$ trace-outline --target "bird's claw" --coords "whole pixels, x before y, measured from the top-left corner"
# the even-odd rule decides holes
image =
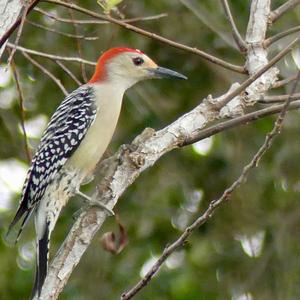
[[[95,206],[100,208],[104,210],[108,215],[109,216],[114,216],[115,214],[112,209],[108,208],[107,206],[103,204],[98,201],[96,201],[91,198],[80,191],[78,190],[76,193],[82,197],[85,203],[90,206]]]
[[[108,215],[109,216],[114,216],[115,214],[113,210],[109,208],[105,205],[97,201],[95,201],[91,200],[89,203],[90,206],[93,206],[98,207],[104,210]]]

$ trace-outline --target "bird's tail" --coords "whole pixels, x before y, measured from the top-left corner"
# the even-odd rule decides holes
[[[31,296],[31,299],[39,299],[44,282],[47,274],[48,264],[49,252],[50,240],[50,236],[49,223],[46,223],[44,233],[40,239],[38,235],[37,237],[36,254],[36,270],[35,281]]]
[[[36,271],[35,282],[32,293],[31,295],[32,299],[39,299],[41,294],[42,289],[47,275],[50,243],[50,238],[56,224],[60,212],[67,200],[67,195],[59,193],[61,189],[58,189],[58,195],[51,191],[51,198],[47,195],[41,200],[36,210],[35,217],[36,241]],[[55,196],[60,196],[60,201],[55,201]]]
[[[10,244],[15,244],[17,243],[19,238],[31,215],[34,210],[34,207],[30,208],[28,208],[25,202],[23,197],[16,214],[14,218],[10,224],[7,232],[5,236],[6,241]],[[21,220],[21,224],[16,228],[17,222],[18,224]]]

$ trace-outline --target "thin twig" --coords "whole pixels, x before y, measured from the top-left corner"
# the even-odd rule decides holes
[[[291,96],[287,95],[281,95],[265,96],[258,100],[259,103],[268,104],[280,103],[284,102],[290,97],[292,101],[298,100],[300,97],[300,93],[295,93]]]
[[[76,39],[76,44],[79,57],[81,58],[83,57],[83,53],[82,46],[80,39]],[[85,64],[81,63],[80,65],[81,69],[82,78],[85,83],[88,81],[87,76],[86,70],[85,68]],[[73,21],[72,24],[74,28],[75,34],[78,35],[78,24]],[[74,20],[74,11],[70,8],[69,7],[68,12],[71,18],[71,20]],[[70,0],[66,0],[69,2],[70,4]]]
[[[198,1],[184,0],[179,0],[182,4],[183,5],[193,14],[213,33],[214,33],[221,39],[230,47],[231,47],[236,50],[239,51],[238,46],[237,48],[231,36],[231,33],[230,33],[226,31],[225,33],[223,25],[217,25],[217,21],[213,14],[211,14],[209,10],[204,8],[204,6],[200,4],[202,2]]]
[[[230,129],[235,128],[240,125],[244,125],[254,121],[256,121],[267,116],[276,114],[281,112],[283,107],[283,103],[279,105],[275,105],[262,109],[252,112],[236,118],[221,122],[215,125],[206,128],[201,130],[197,133],[193,135],[188,139],[187,139],[178,147],[182,147],[193,144],[208,137],[210,137],[218,133],[223,132]],[[294,110],[300,108],[300,97],[299,100],[293,101],[289,106],[289,110]]]
[[[69,93],[68,92],[63,85],[59,79],[47,69],[26,53],[23,51],[22,50],[22,55],[34,65],[39,68],[39,69],[53,80],[61,90],[64,94],[66,97]]]
[[[14,47],[11,49],[10,54],[7,61],[7,64],[10,65],[16,50],[17,45],[18,46],[23,29],[23,28],[28,11],[30,7],[30,3],[25,1],[25,3],[23,6],[23,10],[21,19],[20,24],[18,29],[16,38],[14,43]]]
[[[20,46],[17,46],[16,49],[23,52],[28,53],[33,55],[47,58],[52,60],[71,61],[80,63],[84,63],[88,65],[94,66],[97,64],[94,62],[90,61],[76,57],[72,57],[60,56],[47,53],[38,51]],[[12,48],[14,47],[14,44],[8,42],[7,45],[7,47]]]
[[[15,82],[19,96],[20,117],[20,122],[23,135],[24,142],[24,146],[27,159],[28,163],[32,162],[31,161],[31,153],[29,148],[27,134],[25,126],[25,116],[24,103],[24,99],[21,87],[20,85],[18,72],[13,58],[12,56],[11,60],[11,64],[10,64],[12,69]]]
[[[297,76],[298,75],[294,75],[292,76],[291,76],[285,79],[275,82],[272,86],[272,88],[279,88],[283,86],[288,84],[293,81],[296,80]]]
[[[108,21],[112,23],[116,24],[126,29],[137,33],[155,40],[162,42],[178,49],[184,50],[191,53],[198,55],[203,58],[213,63],[233,71],[244,74],[246,72],[244,67],[235,65],[216,57],[194,47],[190,47],[163,37],[151,32],[142,29],[132,25],[111,17],[107,15],[101,15],[89,10],[76,5],[72,3],[68,3],[57,0],[45,0],[42,2],[46,2],[63,6],[69,8],[73,9],[84,14],[88,15],[97,19]]]
[[[60,66],[79,86],[82,85],[82,82],[72,73],[70,69],[69,69],[60,61],[59,60],[55,60],[56,64]]]
[[[226,16],[231,26],[233,37],[238,47],[242,53],[245,53],[247,50],[247,46],[245,42],[241,36],[235,23],[233,17],[227,0],[221,0]]]
[[[265,47],[269,47],[272,44],[285,37],[289,35],[297,32],[300,31],[300,26],[296,26],[296,27],[291,28],[283,32],[281,32],[273,36],[268,38],[264,41],[264,45]]]
[[[253,168],[258,167],[259,162],[268,149],[270,148],[275,138],[280,132],[282,128],[283,122],[289,106],[291,98],[295,91],[300,77],[300,70],[298,73],[297,79],[288,98],[283,106],[281,111],[275,122],[274,126],[271,132],[268,133],[262,146],[258,150],[252,159],[243,169],[240,175],[223,193],[221,197],[212,201],[206,211],[189,226],[185,230],[181,236],[173,243],[165,248],[162,254],[152,267],[140,281],[132,288],[127,292],[122,294],[121,300],[127,300],[131,299],[142,289],[147,285],[160,268],[167,258],[179,248],[184,246],[185,243],[191,234],[198,228],[209,220],[213,215],[219,206],[229,200],[233,192],[246,180],[249,173]]]
[[[26,19],[26,23],[27,23],[41,29],[51,32],[67,37],[79,39],[83,39],[89,41],[93,41],[99,39],[99,38],[95,36],[96,37],[90,36],[92,37],[87,37],[83,35],[80,35],[72,34],[60,31],[57,30],[43,25],[38,23],[27,20]]]
[[[36,7],[34,10],[54,20],[66,23],[86,24],[97,24],[101,25],[106,24],[110,24],[110,22],[109,21],[89,20],[75,19],[73,20],[66,18],[59,17],[44,10],[40,8]],[[162,13],[160,14],[144,17],[138,17],[134,18],[122,19],[123,22],[128,23],[133,23],[141,21],[148,21],[155,20],[166,17],[169,15],[166,13]]]
[[[300,0],[291,0],[287,1],[282,5],[270,13],[270,15],[269,19],[271,23],[274,23],[287,12],[299,4],[300,4]]]

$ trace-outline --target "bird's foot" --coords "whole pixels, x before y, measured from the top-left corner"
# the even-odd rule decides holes
[[[93,181],[94,179],[94,175],[93,174],[91,175],[87,175],[83,180],[81,183],[81,185],[85,185]]]
[[[91,198],[80,191],[75,192],[84,199],[84,202],[91,206],[95,206],[100,208],[104,210],[109,216],[114,216],[115,214],[112,209],[109,208],[103,204],[98,201],[96,201]]]

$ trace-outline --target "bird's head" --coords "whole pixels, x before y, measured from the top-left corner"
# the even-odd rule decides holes
[[[144,53],[140,50],[128,48],[112,48],[103,53],[98,60],[94,74],[89,82],[90,83],[99,83],[107,81],[119,83],[126,89],[141,80],[153,78],[168,78],[187,79],[187,77],[179,73],[169,69],[160,67]]]

